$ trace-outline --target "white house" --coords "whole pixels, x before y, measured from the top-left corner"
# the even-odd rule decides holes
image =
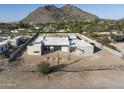
[[[39,30],[41,28],[39,27],[33,27],[37,30]]]
[[[27,48],[27,53],[30,55],[43,55],[41,54],[55,51],[68,52],[74,52],[78,54],[82,54],[87,55],[93,54],[94,50],[94,46],[83,40],[79,40],[76,36],[75,34],[69,34],[65,36],[57,36],[59,35],[53,36],[51,36],[47,35],[49,36],[42,35],[44,36],[39,36],[33,43],[28,45]]]
[[[0,42],[2,42],[6,40],[10,40],[12,38],[9,36],[0,36]]]
[[[22,28],[17,29],[20,31],[24,31],[26,29]]]
[[[44,43],[44,48],[43,49],[47,51],[57,51],[58,50],[64,52],[69,52],[70,50],[69,44],[70,46],[69,42],[68,37],[46,37]]]
[[[69,42],[67,37],[51,37],[39,36],[33,43],[28,45],[27,47],[27,51],[29,52],[26,52],[30,55],[42,55],[43,53],[55,51],[69,52],[70,51]]]
[[[10,29],[0,29],[0,33],[5,32],[10,32]]]
[[[10,42],[11,45],[18,46],[22,38],[22,36],[18,36],[16,37],[11,39]]]
[[[0,54],[6,51],[6,49],[7,51],[9,47],[9,43],[6,41],[2,41],[4,42],[0,42]]]
[[[14,29],[16,30],[11,30],[11,33],[18,33],[18,30]]]

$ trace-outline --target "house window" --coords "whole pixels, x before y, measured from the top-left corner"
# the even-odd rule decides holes
[[[1,51],[3,51],[3,47],[1,47]]]
[[[54,51],[56,51],[61,50],[61,46],[54,46]]]
[[[5,45],[6,49],[8,48],[7,44],[6,47]]]
[[[45,46],[44,45],[43,50],[50,51],[50,46]]]
[[[40,53],[40,51],[33,51],[33,53]]]

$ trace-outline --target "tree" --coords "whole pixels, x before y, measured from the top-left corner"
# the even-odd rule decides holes
[[[104,36],[101,42],[103,45],[106,45],[112,41],[107,37],[109,36]]]
[[[43,62],[38,65],[38,70],[43,74],[49,74],[50,70],[49,69],[49,63],[45,62]]]
[[[15,25],[16,28],[24,28],[29,29],[27,28],[31,28],[33,27],[29,24],[23,23],[21,22]]]

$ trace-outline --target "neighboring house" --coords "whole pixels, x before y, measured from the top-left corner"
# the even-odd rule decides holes
[[[66,32],[66,30],[57,30],[57,32]]]
[[[36,30],[39,30],[41,28],[39,27],[35,27]]]
[[[8,29],[0,29],[0,33],[5,32],[10,32],[10,30]]]
[[[19,31],[24,31],[26,29],[22,28],[18,28]]]
[[[0,54],[1,54],[7,50],[8,50],[9,46],[9,43],[6,41],[2,41],[4,42],[0,42]]]
[[[11,33],[18,33],[18,30],[14,29],[16,30],[11,30]]]
[[[18,46],[22,38],[22,36],[18,36],[16,37],[11,39],[10,42],[11,45]]]
[[[11,39],[11,37],[9,36],[0,36],[0,42],[4,42],[3,41]]]

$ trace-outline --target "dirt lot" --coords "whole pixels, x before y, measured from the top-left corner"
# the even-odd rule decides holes
[[[55,52],[49,53],[45,55],[39,56],[35,56],[27,55],[27,51],[25,51],[23,55],[19,58],[17,63],[13,64],[9,64],[9,65],[6,69],[1,72],[0,73],[0,88],[47,88],[45,89],[52,88],[124,88],[124,60],[123,60],[120,58],[105,50],[98,50],[92,55],[88,56],[78,55],[74,53],[69,53]],[[50,63],[50,66],[53,66],[65,64],[69,66],[66,66],[68,67],[62,68],[62,70],[58,70],[58,71],[45,76],[41,74],[41,73],[37,71],[37,64],[42,63],[40,62],[46,61]],[[119,69],[115,67],[122,67],[120,68]]]
[[[86,65],[105,65],[120,64],[122,63],[123,65],[124,61],[124,60],[123,60],[115,55],[105,50],[100,50],[95,53],[95,54],[88,56],[79,55],[74,53],[69,53],[65,52],[67,53],[57,52],[49,53],[45,55],[39,56],[35,56],[27,55],[27,52],[24,53],[21,60],[23,61],[21,62],[25,65],[36,65],[43,61],[47,61],[48,62],[52,65],[56,65],[58,64],[58,60],[59,60],[59,64],[66,64],[74,63],[74,65],[72,64],[72,66],[76,66],[76,67],[79,66],[77,67],[81,66],[79,67]]]
[[[110,65],[111,66],[120,64],[124,64],[124,60],[116,56],[105,50],[103,50],[96,52],[94,55],[88,56],[77,55],[73,54],[56,52],[50,53],[46,55],[40,56],[35,56],[37,57],[27,55],[27,53],[25,52],[22,57],[20,61],[21,63],[15,65],[11,65],[5,70],[1,72],[0,73],[0,88],[124,88],[124,71],[116,69],[117,70],[105,70],[85,71],[81,71],[77,72],[73,70],[78,70],[84,66],[98,65],[102,66],[106,66]],[[60,61],[59,59],[59,64],[72,64],[68,66],[66,70],[71,69],[71,71],[61,71],[55,72],[51,74],[44,76],[40,73],[34,70],[35,71],[32,71],[33,67],[35,68],[37,64],[38,64],[43,61],[47,61],[46,60],[52,65],[57,65],[58,63],[57,59],[59,54]]]
[[[49,76],[43,76],[39,73],[35,72],[28,72],[10,71],[4,71],[0,73],[0,88],[124,88],[124,71],[116,70],[102,70],[100,71],[91,71],[73,72],[58,72],[54,73]]]

